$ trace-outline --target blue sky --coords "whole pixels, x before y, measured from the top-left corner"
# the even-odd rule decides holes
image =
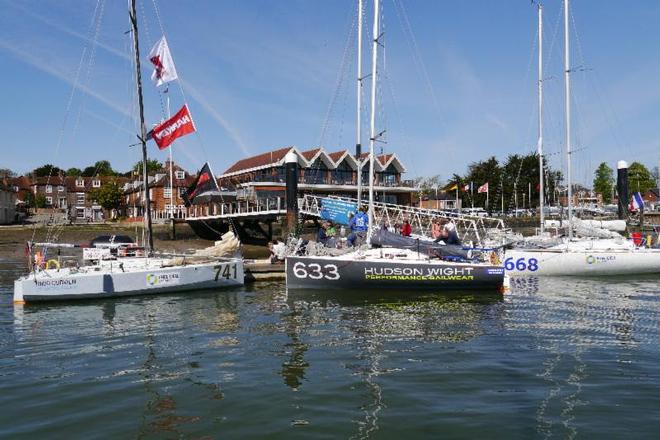
[[[161,1],[156,3],[182,84],[169,87],[174,112],[186,99],[200,132],[175,143],[174,159],[192,170],[208,159],[218,174],[244,156],[290,145],[306,150],[321,144],[329,150],[355,147],[356,0],[269,0]],[[383,0],[384,43],[376,129],[386,131],[382,149],[402,156],[410,177],[439,174],[445,179],[455,172],[464,173],[469,163],[493,155],[503,159],[509,154],[530,152],[536,144],[536,8],[527,0],[420,1]],[[85,167],[100,159],[108,159],[116,169],[126,170],[141,157],[135,147],[134,92],[126,1],[65,0],[0,1],[0,64],[3,104],[1,165],[22,173],[48,161],[62,167]],[[603,160],[613,167],[618,159],[639,160],[651,167],[660,162],[660,27],[660,2],[652,1],[576,0],[572,1],[574,82],[574,166],[576,181],[591,183],[594,168]],[[563,37],[559,0],[545,1],[546,146],[555,167],[563,167]],[[154,123],[163,117],[161,97],[148,79],[151,71],[145,56],[162,33],[152,0],[138,0],[147,122]],[[371,31],[371,1],[366,1],[365,43]],[[167,156],[150,143],[150,155],[163,161]],[[371,48],[365,45],[364,70],[370,70]],[[368,109],[364,110],[363,144],[367,145]],[[365,81],[364,102],[368,103],[369,79]]]

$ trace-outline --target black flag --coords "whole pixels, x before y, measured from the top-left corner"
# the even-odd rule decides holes
[[[216,180],[211,171],[211,170],[207,161],[198,173],[195,181],[185,192],[182,197],[186,207],[191,206],[196,198],[205,195],[209,196],[214,194],[219,194],[220,190],[217,184]]]

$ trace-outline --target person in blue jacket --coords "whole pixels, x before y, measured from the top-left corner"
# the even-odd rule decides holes
[[[364,211],[364,208],[361,207],[355,215],[350,218],[349,225],[351,229],[351,233],[347,239],[350,246],[360,245],[363,241],[366,235],[369,225],[369,220],[367,215]]]

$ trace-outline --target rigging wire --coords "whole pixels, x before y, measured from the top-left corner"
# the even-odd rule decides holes
[[[354,39],[354,34],[357,28],[357,16],[353,15],[349,30],[346,34],[347,35],[342,54],[342,58],[340,63],[340,67],[337,73],[333,94],[329,102],[324,119],[319,137],[318,146],[323,146],[333,111],[341,89],[346,78],[349,64],[348,62],[350,51],[351,43]],[[352,17],[350,14],[348,18]]]
[[[86,39],[76,71],[65,109],[65,112],[54,153],[56,158],[58,157],[63,141],[72,107],[72,105],[75,93],[79,86],[79,81],[83,66],[88,50],[89,39]],[[88,33],[91,34],[99,8],[101,0],[97,0],[89,26]],[[50,240],[54,226],[52,225],[48,227],[46,234],[46,241]],[[46,187],[50,184],[52,173],[52,167],[46,180]],[[34,241],[36,234],[36,224],[34,225],[31,241]]]

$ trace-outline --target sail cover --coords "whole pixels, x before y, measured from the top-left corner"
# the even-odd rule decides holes
[[[464,259],[471,259],[473,253],[459,245],[443,245],[430,240],[422,240],[390,232],[384,229],[378,229],[374,231],[371,241],[374,245],[391,247],[418,251],[422,254],[426,255],[442,257],[458,257]]]
[[[183,195],[184,203],[188,207],[195,203],[203,203],[211,201],[215,198],[215,200],[221,200],[222,196],[216,180],[211,171],[209,163],[207,161],[199,172],[194,183],[189,187]]]

